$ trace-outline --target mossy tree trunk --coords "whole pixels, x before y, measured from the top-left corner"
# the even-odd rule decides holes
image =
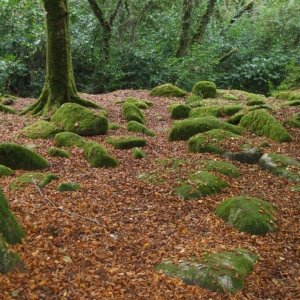
[[[40,114],[51,114],[63,104],[67,102],[73,102],[84,106],[93,107],[97,107],[96,104],[80,98],[76,89],[72,63],[70,44],[69,17],[68,5],[67,0],[43,0],[43,4],[45,9],[47,36],[46,73],[45,83],[41,94],[37,102],[24,111],[23,113],[30,112],[35,115]]]

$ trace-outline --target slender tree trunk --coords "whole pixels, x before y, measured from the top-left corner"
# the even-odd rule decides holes
[[[69,19],[69,15],[67,0],[43,0],[46,18],[47,39],[46,60],[46,74],[45,83],[41,94],[37,102],[23,112],[30,112],[35,115],[38,114],[51,114],[63,104],[67,102],[72,102],[91,107],[98,107],[94,103],[81,99],[77,93],[73,71],[70,44]]]

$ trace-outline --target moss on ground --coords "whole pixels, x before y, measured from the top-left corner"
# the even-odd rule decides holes
[[[146,142],[143,138],[127,136],[119,136],[117,137],[112,137],[107,140],[107,142],[113,145],[115,149],[128,149],[136,147],[141,147],[146,146]]]
[[[169,136],[169,141],[184,140],[188,140],[192,136],[196,134],[208,131],[214,129],[222,129],[236,134],[240,134],[243,130],[241,128],[227,123],[213,117],[205,117],[201,118],[188,119],[180,121],[176,121],[171,129]]]
[[[108,129],[108,122],[106,117],[101,113],[96,113],[78,104],[74,103],[65,103],[57,110],[51,118],[51,122],[62,128],[66,131],[75,133],[79,135],[88,136],[105,134]]]
[[[154,185],[159,185],[164,183],[164,179],[162,178],[158,175],[153,172],[149,173],[142,173],[137,176],[138,179],[144,182],[153,184]]]
[[[123,126],[117,123],[109,123],[108,128],[111,130],[117,130],[121,128]]]
[[[86,142],[85,142],[84,138],[74,133],[70,132],[64,132],[56,134],[54,139],[55,141],[55,145],[59,147],[74,147],[72,146],[82,147],[84,146]]]
[[[288,123],[291,127],[300,128],[300,113],[297,113],[293,115],[288,121]]]
[[[208,171],[212,171],[220,173],[224,175],[232,177],[236,177],[240,176],[239,172],[237,167],[231,163],[225,161],[211,160],[207,160],[200,163],[203,163],[206,170]]]
[[[300,100],[292,100],[294,101],[290,101],[286,104],[289,106],[300,106]]]
[[[231,132],[225,130],[219,129],[214,129],[209,131],[192,136],[188,141],[188,145],[189,151],[197,153],[213,153],[220,154],[224,152],[225,150],[222,146],[222,141],[225,139],[230,139],[239,138],[239,135],[237,135]]]
[[[50,149],[49,147],[48,154],[53,157],[57,157],[68,158],[70,155],[71,154],[63,149],[54,147],[51,147]]]
[[[264,109],[260,109],[258,110],[252,111],[247,114],[242,118],[239,125],[250,130],[254,133],[260,136],[265,136],[279,142],[289,142],[292,140],[291,136],[287,131],[280,123],[278,120],[277,120]]]
[[[57,188],[58,191],[61,192],[75,191],[80,189],[80,184],[73,182],[63,182],[65,183],[61,183]]]
[[[129,121],[127,125],[127,130],[131,132],[137,132],[142,133],[144,134],[152,137],[155,136],[155,133],[144,125],[138,122],[134,121]]]
[[[20,260],[19,255],[15,253],[10,250],[7,243],[1,234],[0,235],[0,273],[5,274],[13,270],[20,262]]]
[[[0,112],[14,114],[16,113],[16,111],[10,107],[6,106],[7,105],[0,104]]]
[[[298,91],[279,91],[281,92],[277,92],[273,94],[274,97],[278,99],[288,100],[291,101],[296,100],[300,100],[300,92]]]
[[[142,150],[139,148],[134,148],[132,152],[133,157],[136,159],[142,159],[146,157],[146,153]]]
[[[0,102],[1,104],[6,106],[13,105],[15,102],[16,98],[12,96],[8,96],[1,98],[0,96]]]
[[[189,114],[191,110],[190,106],[189,106],[185,104],[180,104],[179,103],[171,105],[170,109],[171,115],[171,119],[183,119],[188,118]]]
[[[222,97],[227,100],[236,101],[238,100],[238,97],[234,95],[230,94],[224,94]]]
[[[168,83],[166,84],[160,85],[156,87],[153,88],[150,93],[151,96],[166,97],[183,97],[187,95],[187,92],[173,85],[173,84]]]
[[[21,242],[21,241],[24,236],[24,231],[20,224],[17,221],[15,217],[11,211],[10,211],[7,200],[6,200],[2,190],[0,187],[0,236],[3,235],[4,239],[10,244],[15,244]]]
[[[122,110],[125,120],[129,122],[130,121],[135,121],[139,123],[144,124],[145,122],[145,117],[142,111],[136,106],[134,104],[125,102],[122,106]]]
[[[276,208],[271,204],[261,199],[252,197],[238,196],[226,200],[219,204],[216,210],[216,215],[221,218],[227,223],[240,231],[245,232],[256,235],[263,235],[276,229],[275,216]]]
[[[185,159],[177,158],[164,158],[162,159],[157,159],[156,162],[161,165],[165,167],[174,171],[178,170],[177,169],[182,167],[186,162],[186,160]]]
[[[198,95],[204,98],[215,98],[217,94],[216,86],[213,82],[207,81],[200,81],[196,83],[192,89],[192,93],[196,95]]]
[[[181,183],[175,190],[178,195],[185,200],[197,199],[208,195],[217,193],[228,186],[228,183],[218,177],[207,171],[200,171],[189,176],[188,180]]]
[[[226,121],[227,122],[230,124],[235,125],[239,125],[239,124],[241,120],[247,113],[247,111],[243,110],[241,111],[240,111],[233,115],[229,117]]]
[[[84,153],[85,157],[92,167],[98,168],[101,167],[107,167],[105,168],[115,167],[119,165],[119,164],[118,160],[113,157],[108,153],[106,149],[99,144],[95,142],[87,142],[84,147]]]
[[[263,104],[265,104],[265,101],[257,99],[257,100],[254,99],[246,102],[247,106],[265,105]]]
[[[9,176],[13,175],[15,173],[14,170],[10,169],[10,168],[3,165],[0,165],[0,177]]]
[[[202,97],[198,95],[192,95],[194,94],[187,96],[186,101],[186,103],[190,105],[190,104],[197,103],[201,104],[201,100],[203,99]]]
[[[191,118],[195,118],[209,116],[219,117],[226,116],[230,116],[235,114],[243,109],[244,108],[240,105],[226,105],[222,106],[218,105],[208,105],[196,108],[195,108],[190,111],[189,117]]]
[[[157,265],[156,270],[161,271],[167,275],[173,277],[178,277],[186,284],[191,285],[195,285],[214,291],[225,293],[235,293],[242,290],[246,276],[250,274],[258,258],[255,254],[245,249],[235,249],[237,250],[215,253],[208,253],[199,259],[193,258],[187,261],[182,261],[176,264],[168,261]]]
[[[291,189],[292,192],[300,192],[300,185],[296,186],[293,186]]]
[[[49,167],[48,161],[38,154],[20,145],[12,143],[4,143],[0,145],[0,164],[4,165],[12,169],[16,170],[20,169],[27,170],[44,169]]]
[[[35,139],[38,138],[46,139],[56,136],[54,135],[64,130],[55,125],[54,123],[43,120],[38,120],[38,121],[30,125],[25,127],[22,131],[25,136],[29,138]]]
[[[147,109],[151,106],[153,105],[153,103],[149,101],[138,99],[133,97],[129,97],[125,99],[124,102],[135,105],[136,106],[140,109],[146,110]]]

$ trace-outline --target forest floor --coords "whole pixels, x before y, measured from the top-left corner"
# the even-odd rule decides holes
[[[81,95],[107,108],[109,121],[122,124],[123,128],[116,131],[110,130],[106,135],[86,138],[103,144],[120,162],[120,166],[112,169],[92,169],[84,158],[82,148],[70,148],[71,158],[52,158],[46,151],[55,144],[53,140],[30,140],[19,134],[24,126],[33,122],[32,117],[0,113],[0,141],[36,145],[35,150],[51,162],[50,172],[59,175],[59,180],[52,182],[42,190],[42,195],[32,183],[20,190],[12,190],[9,186],[15,177],[26,172],[18,170],[13,177],[1,177],[0,182],[11,208],[26,231],[26,236],[22,243],[11,248],[20,253],[24,268],[0,276],[0,299],[170,299],[300,299],[299,192],[290,190],[294,183],[263,170],[256,164],[251,165],[233,162],[238,168],[241,176],[232,178],[217,174],[229,183],[230,187],[217,194],[196,200],[184,201],[175,194],[174,189],[179,180],[191,173],[201,169],[200,161],[204,159],[221,160],[220,156],[208,153],[196,154],[187,152],[187,142],[168,142],[168,132],[172,123],[168,109],[170,104],[179,101],[173,98],[150,97],[148,91],[123,90],[101,95]],[[231,250],[239,247],[246,248],[258,254],[259,259],[250,275],[246,278],[244,289],[233,296],[212,292],[199,287],[184,284],[180,279],[169,277],[153,269],[156,264],[165,260],[176,261],[194,256],[200,256],[209,251]],[[217,217],[214,212],[217,206],[222,200],[239,195],[244,195],[262,198],[276,205],[278,230],[263,236],[256,236],[239,232]],[[126,124],[121,112],[121,107],[115,102],[129,96],[152,101],[154,105],[146,111],[147,126],[156,133],[156,137],[146,137],[147,145],[144,149],[147,154],[146,159],[134,159],[130,150],[116,150],[106,141],[108,137],[116,135],[138,135],[126,131]],[[291,143],[278,143],[266,138],[256,136],[248,132],[243,135],[243,142],[256,146],[266,141],[270,144],[266,151],[285,154],[300,159],[300,129],[287,128],[294,138]],[[81,186],[79,191],[62,193],[56,190],[58,183],[67,181],[78,182]],[[290,107],[277,110],[276,117],[283,122],[300,108]],[[18,99],[14,107],[19,110],[30,103],[31,99]],[[153,182],[142,181],[139,176],[146,173],[155,174]],[[241,141],[228,140],[228,147],[233,150],[239,148]],[[53,204],[62,209],[53,208]]]

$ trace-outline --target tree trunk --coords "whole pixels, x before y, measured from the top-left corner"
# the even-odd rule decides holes
[[[46,60],[46,72],[45,83],[41,94],[37,102],[23,112],[30,112],[35,115],[40,114],[51,114],[63,104],[67,102],[72,102],[80,104],[84,106],[93,107],[97,107],[96,104],[80,98],[76,89],[72,63],[70,44],[69,19],[69,14],[67,0],[43,0],[46,18],[47,39]]]

